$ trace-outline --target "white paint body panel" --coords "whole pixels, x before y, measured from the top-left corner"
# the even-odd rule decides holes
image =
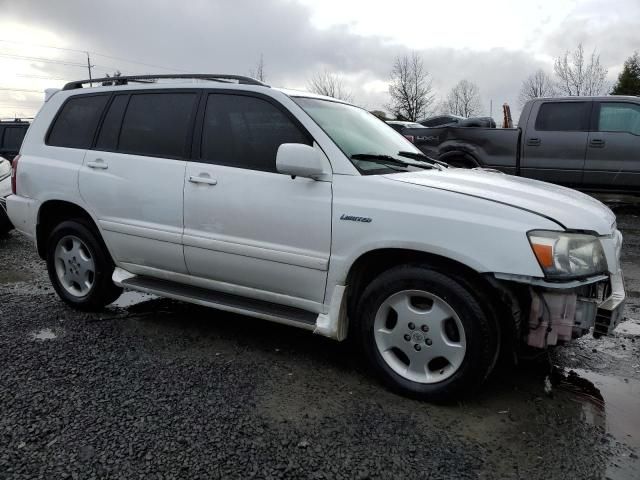
[[[105,241],[110,247],[115,262],[125,262],[183,273],[187,273],[183,257],[181,242],[183,226],[183,188],[182,183],[187,162],[177,160],[89,150],[86,154],[84,164],[79,170],[79,192],[87,208],[102,229]],[[86,165],[90,162],[103,164],[107,169],[94,169]]]
[[[83,208],[94,220],[118,267],[134,274],[144,275],[306,309],[319,314],[316,332],[339,339],[344,333],[345,284],[351,266],[361,256],[375,249],[409,249],[448,257],[480,272],[536,278],[544,278],[525,235],[532,229],[575,229],[600,233],[611,271],[617,271],[621,240],[612,212],[590,197],[554,185],[484,172],[452,169],[363,177],[321,128],[290,97],[299,93],[264,87],[213,83],[136,85],[93,88],[91,92],[180,88],[206,88],[258,92],[279,101],[309,131],[323,155],[328,172],[322,181],[201,163],[47,146],[43,139],[62,102],[83,90],[59,91],[46,102],[29,129],[22,146],[18,172],[18,193],[7,198],[8,214],[18,230],[34,238],[41,205],[50,200],[64,200]],[[208,175],[216,185],[189,182],[190,176]],[[107,170],[90,169],[86,164],[99,158],[108,164]],[[340,219],[342,215],[371,218],[367,223]]]
[[[287,175],[208,164],[188,162],[185,185],[184,252],[189,273],[196,276],[319,302],[323,301],[331,244],[331,183],[304,178],[293,179]],[[205,175],[216,180],[216,185],[191,183],[188,177]]]

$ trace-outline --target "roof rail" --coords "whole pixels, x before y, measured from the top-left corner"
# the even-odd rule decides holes
[[[160,74],[156,75],[142,75],[124,76],[97,78],[68,82],[63,88],[63,90],[70,90],[82,88],[84,84],[97,83],[107,85],[126,85],[130,82],[149,83],[159,79],[197,79],[224,82],[236,81],[240,84],[264,86],[268,87],[268,85],[250,77],[237,75],[225,74]]]

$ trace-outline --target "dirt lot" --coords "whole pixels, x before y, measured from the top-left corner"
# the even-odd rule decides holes
[[[302,331],[190,305],[128,293],[102,314],[82,314],[65,307],[53,294],[43,265],[25,239],[14,233],[0,241],[0,479],[177,478],[407,478],[640,479],[640,208],[617,211],[625,238],[624,263],[628,293],[627,321],[619,327],[615,337],[597,340],[587,337],[551,353],[552,373],[546,361],[530,361],[514,369],[501,368],[477,398],[458,405],[436,406],[409,400],[390,393],[376,383],[346,344],[339,344]],[[545,377],[553,380],[550,393],[545,393]]]

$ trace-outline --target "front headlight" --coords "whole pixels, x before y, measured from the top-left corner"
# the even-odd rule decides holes
[[[562,279],[591,276],[606,272],[608,268],[601,242],[595,235],[549,231],[531,231],[527,234],[534,253],[546,277],[554,279]]]

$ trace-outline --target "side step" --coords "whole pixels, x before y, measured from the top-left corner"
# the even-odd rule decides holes
[[[316,327],[316,322],[318,314],[297,308],[210,290],[202,288],[149,277],[145,277],[136,275],[122,280],[118,283],[126,288],[154,294],[161,296],[214,308],[221,310],[250,316],[309,330],[313,331]]]

